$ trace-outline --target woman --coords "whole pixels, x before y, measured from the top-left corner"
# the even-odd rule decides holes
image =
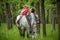
[[[34,8],[30,9],[30,13],[31,19],[31,29],[35,23],[36,24],[35,16],[34,13],[34,9],[32,9]]]
[[[29,7],[28,6],[24,6],[22,9],[22,10],[20,14],[20,15],[17,16],[16,23],[18,27],[19,25],[19,20],[21,20],[21,19],[24,15],[27,16],[28,14]]]
[[[30,18],[31,23],[31,27],[30,31],[32,35],[32,39],[33,38],[37,36],[37,31],[36,22],[35,18],[34,9],[32,9],[34,8],[30,9],[30,13],[31,19]]]

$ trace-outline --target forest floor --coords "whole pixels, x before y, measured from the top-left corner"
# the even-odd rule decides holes
[[[46,27],[46,33],[47,33],[46,37],[43,37],[43,32],[42,23],[40,26],[40,34],[36,39],[28,38],[26,37],[26,33],[24,38],[19,35],[19,33],[18,29],[16,25],[13,25],[13,28],[9,30],[7,29],[7,25],[5,23],[1,23],[3,24],[0,26],[0,40],[58,40],[58,25],[56,23],[56,29],[53,33],[52,30],[52,25],[51,24],[47,24]]]

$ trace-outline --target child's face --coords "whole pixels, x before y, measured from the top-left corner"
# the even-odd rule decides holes
[[[31,13],[31,8],[30,11]]]

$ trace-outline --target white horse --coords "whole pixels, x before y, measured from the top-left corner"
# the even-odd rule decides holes
[[[32,34],[34,34],[30,36],[33,38],[36,38],[37,36],[37,26],[35,17],[34,13],[31,13],[30,15],[31,19],[30,23],[31,21],[32,30]]]
[[[33,34],[32,35],[30,34],[30,24],[29,24],[27,19],[26,16],[23,16],[20,21],[20,35],[25,36],[25,32],[27,29],[28,35],[29,37],[35,38],[37,36],[37,28],[35,23],[37,21],[33,20],[34,23],[32,31]],[[30,15],[29,17],[31,17]],[[32,21],[29,21],[32,22]],[[32,20],[32,19],[31,20]]]
[[[29,30],[30,26],[26,17],[27,16],[22,16],[22,17],[19,24],[20,26],[18,27],[20,27],[19,31],[20,29],[20,34],[21,36],[25,36],[25,31],[27,30],[29,36]]]

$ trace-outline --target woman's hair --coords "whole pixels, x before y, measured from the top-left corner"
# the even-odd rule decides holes
[[[32,8],[31,11],[33,14],[35,10]]]

